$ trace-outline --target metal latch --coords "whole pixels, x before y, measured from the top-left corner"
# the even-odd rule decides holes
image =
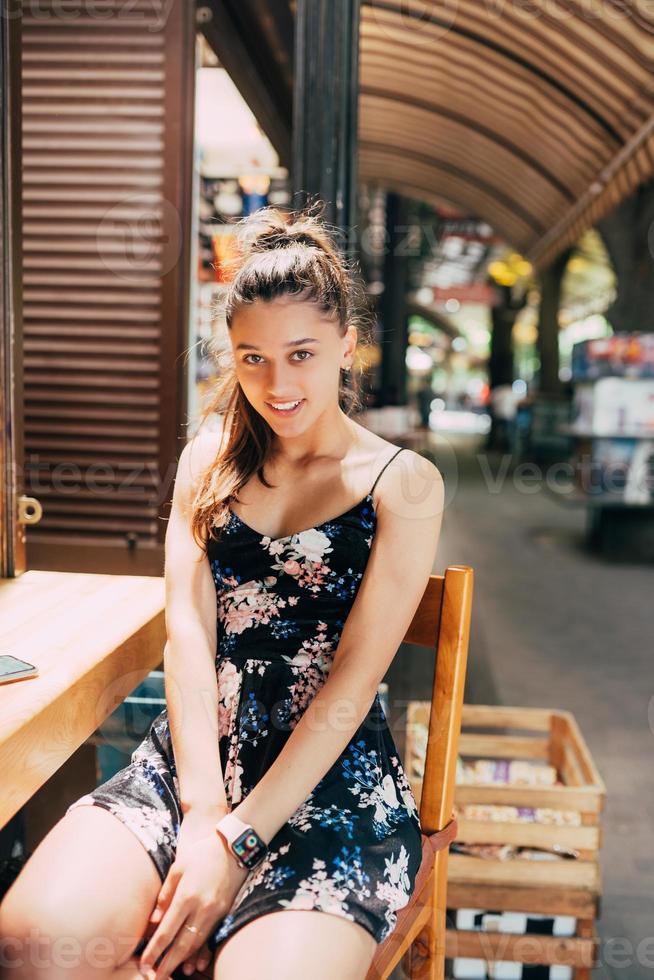
[[[32,525],[36,524],[41,520],[43,512],[42,506],[38,499],[30,496],[20,495],[18,503],[18,519],[20,524]]]

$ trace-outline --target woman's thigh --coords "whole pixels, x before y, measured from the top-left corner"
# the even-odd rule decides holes
[[[151,857],[129,828],[110,812],[98,806],[86,805],[72,809],[43,838],[6,894],[0,906],[0,952],[2,956],[2,976],[9,980],[53,976],[92,978],[110,975],[112,969],[128,960],[144,934],[162,882]],[[23,967],[16,963],[17,956],[23,960]]]
[[[377,946],[373,936],[359,924],[338,915],[314,910],[296,910],[275,911],[265,914],[242,927],[224,942],[217,952],[214,967],[214,980],[277,980],[280,976],[287,980],[305,980],[309,976],[314,980],[364,980]]]

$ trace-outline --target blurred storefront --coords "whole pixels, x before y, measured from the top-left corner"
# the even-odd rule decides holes
[[[195,430],[199,413],[203,407],[219,368],[217,357],[230,346],[224,319],[220,314],[220,302],[230,276],[230,260],[234,258],[235,222],[261,207],[269,205],[287,207],[291,204],[288,168],[280,166],[279,156],[259,126],[250,108],[204,38],[198,38],[199,62],[196,77],[194,193],[193,198],[193,236],[194,255],[191,272],[191,330],[196,332],[192,350],[192,368],[189,372],[189,434]]]

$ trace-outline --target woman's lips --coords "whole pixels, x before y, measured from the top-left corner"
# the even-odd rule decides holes
[[[289,417],[294,415],[298,413],[303,405],[305,400],[301,399],[297,405],[292,409],[288,409],[284,410],[275,408],[270,402],[266,402],[269,408],[276,414],[283,417]]]

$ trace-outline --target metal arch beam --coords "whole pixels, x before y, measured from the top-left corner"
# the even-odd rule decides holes
[[[595,181],[553,227],[527,251],[526,256],[536,270],[547,267],[565,247],[573,244],[583,232],[609,213],[642,182],[651,178],[654,167],[654,113],[603,170]]]

